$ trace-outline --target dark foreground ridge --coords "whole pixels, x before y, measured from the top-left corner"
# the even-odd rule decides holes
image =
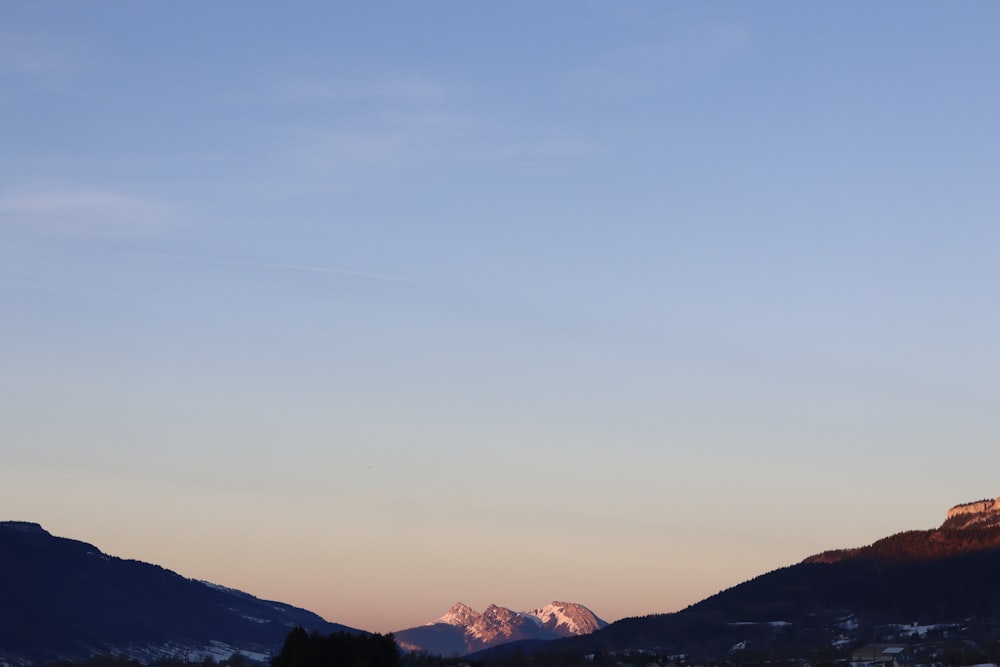
[[[277,602],[263,601],[245,593],[186,578],[159,566],[107,555],[89,543],[53,536],[36,523],[6,520],[0,524],[0,662],[17,663],[63,659],[79,659],[102,654],[117,654],[147,662],[179,655],[223,659],[236,651],[263,661],[278,650],[291,629],[297,626],[327,633],[340,630],[358,632],[348,627],[331,623],[311,612]]]

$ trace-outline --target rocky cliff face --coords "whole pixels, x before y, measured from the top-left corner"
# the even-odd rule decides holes
[[[864,547],[828,551],[805,559],[805,563],[832,563],[847,560],[861,559],[888,562],[941,559],[968,553],[1000,548],[1000,499],[986,499],[958,505],[948,510],[944,523],[937,529],[908,531],[896,534]]]
[[[950,509],[947,513],[945,522],[941,528],[982,528],[1000,526],[1000,498],[995,499],[987,499],[958,505]]]

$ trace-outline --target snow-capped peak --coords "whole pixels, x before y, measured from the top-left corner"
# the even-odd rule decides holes
[[[544,607],[533,610],[524,614],[536,619],[539,624],[560,636],[567,636],[588,634],[606,626],[607,623],[595,615],[592,611],[580,604],[554,601]]]
[[[428,625],[440,623],[461,627],[472,625],[482,616],[473,609],[462,603],[459,602],[454,605],[441,617],[429,623]]]
[[[518,612],[491,603],[481,614],[460,601],[438,619],[427,624],[394,632],[397,642],[407,650],[421,650],[442,655],[464,655],[503,643],[520,640],[548,640],[589,633],[608,625],[584,606],[572,603],[555,602],[530,612]]]

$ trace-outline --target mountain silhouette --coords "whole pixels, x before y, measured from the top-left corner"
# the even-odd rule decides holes
[[[326,633],[341,630],[355,632],[352,628],[328,622],[314,613],[281,603],[261,600],[246,593],[187,578],[156,565],[109,556],[89,543],[53,536],[36,523],[0,521],[0,658],[9,662],[79,658],[114,652],[149,662],[161,657],[183,655],[193,658],[205,656],[226,657],[236,651],[264,660],[279,649],[290,630],[297,626]]]

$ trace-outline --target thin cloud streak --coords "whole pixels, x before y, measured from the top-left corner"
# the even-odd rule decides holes
[[[77,58],[71,58],[65,52],[65,44],[56,37],[39,33],[22,34],[11,32],[0,32],[0,72],[35,75],[67,72],[74,69]]]
[[[395,282],[430,285],[439,284],[433,281],[396,275],[311,265],[288,263],[247,260],[215,258],[200,256],[166,253],[156,253],[159,257],[224,265],[313,273],[340,275]]]
[[[82,209],[112,211],[139,210],[145,206],[144,202],[130,197],[102,191],[73,189],[18,196],[0,198],[0,210],[18,214],[42,214],[66,211],[74,211]]]
[[[0,227],[8,225],[34,229],[46,233],[61,235],[127,239],[148,236],[162,230],[173,218],[160,202],[99,188],[77,187],[63,187],[21,193],[0,195]]]
[[[283,78],[271,84],[271,93],[267,99],[274,102],[289,103],[318,103],[369,102],[373,101],[396,105],[422,105],[441,102],[451,95],[447,88],[433,81],[417,79],[389,79],[378,81],[348,81],[319,77],[299,77],[290,79]]]

